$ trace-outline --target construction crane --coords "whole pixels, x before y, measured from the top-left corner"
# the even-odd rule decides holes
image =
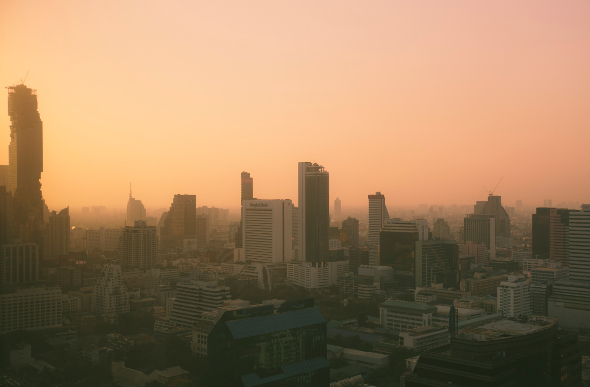
[[[490,195],[488,196],[492,196],[493,195],[495,191],[498,187],[500,183],[503,179],[503,177],[502,177],[496,186],[492,191],[488,190],[485,186],[483,186],[484,190]]]

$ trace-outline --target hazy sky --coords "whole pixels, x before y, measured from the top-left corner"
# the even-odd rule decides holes
[[[543,199],[590,201],[590,1],[576,1],[284,1],[0,1],[0,86],[15,84],[30,71],[26,84],[38,91],[40,112],[44,127],[43,195],[51,209],[98,204],[123,207],[132,181],[134,195],[149,207],[168,206],[175,193],[196,194],[198,205],[238,207],[241,171],[252,172],[255,197],[297,199],[297,161],[317,161],[330,172],[330,199],[340,196],[343,206],[366,206],[368,193],[383,192],[389,205],[448,203],[471,204],[486,197],[482,185],[493,188],[501,176],[505,177],[497,191],[507,206],[518,200],[541,203]],[[7,92],[0,93],[0,163],[8,163],[9,123],[6,107]]]

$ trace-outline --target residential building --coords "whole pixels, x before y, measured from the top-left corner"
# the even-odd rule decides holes
[[[313,300],[302,300],[285,303],[277,310],[271,305],[226,312],[207,335],[207,363],[204,379],[205,385],[241,386],[259,386],[266,385],[285,386],[289,385],[306,386],[327,386],[329,382],[329,365],[327,361],[327,346],[326,341],[327,333],[326,322],[317,308],[313,308]]]
[[[529,283],[523,276],[509,275],[506,281],[501,282],[497,290],[498,312],[504,315],[505,317],[532,316],[530,298]]]
[[[96,314],[116,313],[117,314],[126,313],[130,311],[129,296],[127,289],[122,276],[121,266],[114,263],[103,265],[101,277],[98,278],[92,297],[92,302],[91,311]]]
[[[59,212],[52,211],[49,216],[49,221],[45,228],[44,247],[44,259],[57,259],[61,256],[67,254],[70,250],[70,223],[69,206]]]
[[[380,321],[382,329],[393,330],[407,330],[432,324],[433,320],[433,316],[437,311],[437,307],[413,302],[397,301],[390,300],[381,304],[380,309]]]
[[[60,327],[62,322],[62,293],[60,287],[35,286],[37,287],[25,287],[19,288],[14,292],[0,294],[0,334],[21,330],[35,330]]]
[[[231,299],[229,287],[217,286],[217,281],[201,281],[191,280],[184,282],[179,282],[176,288],[177,294],[173,302],[171,314],[171,321],[181,326],[192,327],[202,316],[204,312],[211,311],[223,305],[223,301]]]
[[[369,228],[368,232],[369,254],[369,264],[374,265],[380,265],[380,260],[379,246],[380,242],[380,234],[384,224],[390,218],[385,203],[385,196],[378,192],[375,193],[377,194],[368,196],[369,202]]]
[[[495,223],[496,219],[490,215],[469,214],[464,220],[464,240],[467,242],[472,242],[476,244],[484,243],[489,253],[488,255],[490,260],[495,259],[496,249],[496,227]]]
[[[458,265],[459,257],[459,247],[455,241],[443,240],[431,240],[427,241],[415,241],[415,287],[429,287],[434,284],[443,284],[443,288],[458,288],[460,283],[460,273]]]
[[[243,243],[246,262],[258,262],[273,263],[290,262],[292,259],[292,212],[293,206],[291,200],[244,200],[242,203],[242,221]]]
[[[342,222],[341,235],[345,236],[343,242],[342,240],[342,245],[346,247],[359,247],[359,221],[355,218],[349,217]]]
[[[294,285],[303,287],[307,289],[317,289],[326,288],[337,284],[338,278],[349,272],[348,261],[334,261],[332,262],[321,262],[315,263],[311,262],[293,263],[287,264],[287,277],[291,280]]]
[[[158,250],[159,251],[156,227],[148,227],[145,221],[140,221],[135,222],[133,227],[127,225],[123,230],[119,242],[116,254],[117,260],[122,263],[123,267],[128,268],[133,268],[148,269],[158,266],[159,262]]]
[[[340,219],[341,215],[341,200],[337,197],[334,202],[334,218],[336,219]]]
[[[300,162],[298,165],[298,211],[299,227],[298,250],[301,260],[311,262],[321,262],[329,260],[329,228],[330,224],[329,209],[329,174],[324,167],[316,163],[306,162]]]
[[[0,285],[14,284],[18,284],[39,281],[39,247],[35,244],[5,244],[0,246]]]
[[[174,198],[166,217],[163,225],[160,229],[160,242],[163,247],[181,247],[184,239],[196,239],[196,195],[184,195],[176,194]]]

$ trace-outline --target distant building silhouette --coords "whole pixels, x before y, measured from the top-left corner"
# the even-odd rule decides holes
[[[435,222],[433,228],[433,237],[439,239],[447,240],[452,239],[452,237],[449,224],[444,219],[438,218]]]
[[[62,209],[59,213],[53,210],[50,214],[48,223],[45,227],[44,255],[44,259],[57,259],[61,256],[67,254],[70,250],[70,222],[69,207]]]
[[[342,222],[341,233],[345,235],[345,240],[342,245],[352,247],[359,247],[359,221],[355,218],[349,217]]]
[[[546,208],[542,207],[536,209],[536,213],[532,215],[532,258],[557,260],[567,265],[569,254],[569,223],[570,213],[575,212],[577,210]]]
[[[301,260],[313,262],[321,262],[329,260],[329,229],[330,225],[329,208],[329,173],[320,165],[316,163],[306,162],[300,162],[298,165],[298,191],[299,245],[298,249]]]
[[[495,242],[497,238],[495,234],[496,230],[495,224],[496,218],[492,215],[486,215],[468,214],[466,218],[464,218],[464,238],[465,242],[472,242],[476,244],[484,243],[489,252],[489,259],[491,260],[495,259],[496,246]]]
[[[184,239],[196,239],[196,195],[181,195],[179,194],[174,196],[173,202],[164,220],[164,224],[160,229],[160,240],[163,247],[182,247]]]
[[[484,215],[493,216],[495,219],[495,239],[494,243],[499,247],[511,247],[511,233],[510,218],[507,212],[501,204],[501,196],[489,195],[487,201],[477,201],[474,207],[474,215]]]
[[[128,203],[127,206],[127,213],[126,224],[129,226],[133,226],[135,223],[135,221],[146,221],[146,210],[144,206],[140,200],[133,198],[131,190],[130,190]]]
[[[196,234],[197,248],[207,248],[209,245],[209,220],[208,215],[197,215],[196,220]]]
[[[369,228],[368,232],[369,254],[369,259],[370,265],[376,266],[379,265],[379,253],[380,233],[385,223],[389,218],[389,216],[385,202],[385,196],[378,192],[375,193],[377,194],[368,196],[369,204]]]
[[[340,219],[341,215],[341,200],[337,197],[334,202],[334,218],[336,219]]]
[[[148,227],[145,221],[135,221],[134,227],[127,226],[123,229],[120,237],[116,256],[118,261],[126,268],[134,268],[147,269],[155,267],[159,265],[158,252],[158,239],[155,227]]]

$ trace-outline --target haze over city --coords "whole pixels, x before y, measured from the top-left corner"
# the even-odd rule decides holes
[[[97,205],[124,208],[131,181],[135,194],[150,208],[167,207],[174,193],[195,193],[200,205],[236,208],[237,174],[246,169],[256,177],[256,197],[296,199],[296,162],[305,160],[321,162],[331,173],[330,199],[341,198],[344,208],[365,208],[367,192],[382,191],[392,205],[445,204],[469,204],[486,197],[481,185],[490,189],[504,176],[498,192],[511,207],[517,199],[534,206],[551,197],[554,202],[588,200],[590,182],[583,176],[590,166],[585,147],[590,139],[589,122],[590,55],[585,48],[590,38],[590,5],[584,1],[558,3],[544,1],[506,2],[375,2],[368,4],[351,1],[309,2],[238,2],[206,4],[187,2],[76,2],[27,2],[5,1],[0,4],[0,43],[4,60],[0,64],[0,83],[6,86],[18,83],[29,72],[26,84],[39,92],[39,110],[44,124],[43,196],[51,209]],[[7,164],[9,136],[6,129],[0,139],[0,163]],[[0,114],[0,127],[9,127],[8,115]],[[6,106],[7,93],[0,94],[0,106]]]

